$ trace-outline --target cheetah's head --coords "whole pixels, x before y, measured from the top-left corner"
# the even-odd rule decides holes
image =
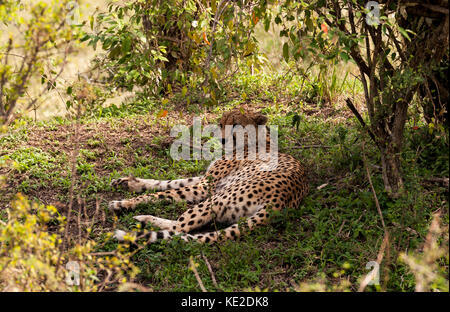
[[[220,121],[220,125],[222,129],[224,126],[229,125],[235,126],[236,125],[240,125],[244,127],[248,125],[252,125],[256,126],[261,125],[265,125],[267,121],[267,117],[261,113],[257,112],[241,110],[242,109],[234,109],[234,110],[224,113]]]
[[[222,145],[228,140],[227,136],[231,133],[226,131],[226,126],[232,126],[230,130],[234,131],[236,126],[240,126],[245,127],[251,125],[255,127],[256,131],[258,130],[258,126],[265,125],[267,121],[267,117],[260,112],[248,111],[237,108],[231,111],[224,113],[221,118],[219,123],[222,133]],[[236,133],[231,131],[234,141],[236,138]]]

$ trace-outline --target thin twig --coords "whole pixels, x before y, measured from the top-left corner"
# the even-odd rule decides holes
[[[380,205],[372,182],[370,173],[369,169],[367,165],[367,162],[364,151],[364,141],[363,143],[363,154],[362,152],[363,157],[363,161],[366,172],[367,177],[373,194],[375,203],[378,213],[380,216],[381,221],[384,231],[387,232],[387,229],[385,225],[384,219],[382,214]]]
[[[352,101],[348,98],[346,100],[347,105],[356,117],[363,127],[368,133],[371,138],[378,147],[378,142],[375,137],[375,136],[371,130],[366,124],[354,105],[353,105]]]
[[[106,214],[104,209],[101,209],[101,213],[102,227],[104,227],[106,222]]]
[[[218,5],[215,12],[214,17],[211,35],[211,40],[209,43],[209,50],[206,61],[205,62],[205,69],[209,70],[213,49],[213,44],[215,40],[215,34],[217,25],[220,18],[224,10],[227,5],[228,0],[221,0],[221,1]],[[202,86],[204,86],[208,80],[208,77],[205,77],[205,80],[203,81]]]
[[[346,221],[347,220],[344,220],[341,225],[337,233],[337,236],[340,234],[343,228]]]
[[[98,215],[99,208],[100,206],[100,201],[102,200],[97,197],[96,200],[96,206],[94,214],[91,220],[89,228],[90,227],[92,229],[95,223],[97,215]]]
[[[82,199],[83,205],[83,212],[86,222],[86,224],[89,224],[88,220],[89,222],[89,219],[87,209],[86,199],[84,198]]]
[[[385,232],[385,235],[382,244],[378,253],[376,262],[378,263],[378,267],[376,267],[369,273],[366,276],[361,283],[358,289],[358,292],[363,292],[367,286],[379,273],[379,266],[383,260],[384,252],[389,242],[389,237],[388,232]]]
[[[432,11],[440,13],[447,15],[449,15],[449,9],[445,7],[442,7],[438,5],[429,4],[425,4],[421,3],[422,6],[431,10]]]
[[[81,228],[81,216],[82,210],[81,208],[82,204],[80,196],[79,195],[77,196],[78,208],[77,224],[78,230],[78,240],[80,245],[81,243],[81,235],[82,231]]]
[[[378,253],[376,261],[378,265],[378,267],[376,267],[368,274],[366,276],[361,283],[358,292],[362,292],[373,278],[379,274],[379,267],[382,261],[383,260],[384,252],[387,246],[387,258],[389,258],[389,234],[386,227],[377,195],[372,182],[370,173],[365,155],[364,148],[364,141],[362,146],[363,150],[363,161],[366,173],[373,195],[376,207],[381,220],[382,225],[384,230],[384,237],[383,242]]]
[[[190,257],[190,268],[194,273],[196,279],[202,291],[203,292],[207,292],[206,288],[205,288],[201,279],[196,268],[196,264],[194,262],[192,257]]]
[[[218,288],[218,286],[214,273],[210,264],[207,258],[202,253],[202,257],[205,262],[210,273],[213,285],[217,288]]]
[[[79,149],[79,131],[80,123],[79,119],[80,111],[80,105],[78,105],[77,108],[78,111],[76,121],[74,127],[74,135],[72,144],[74,147],[71,157],[70,161],[71,165],[71,182],[69,192],[69,205],[67,215],[67,225],[65,229],[64,236],[64,243],[62,245],[64,249],[65,244],[67,245],[68,230],[70,225],[71,212],[73,207],[74,192],[74,188],[76,181],[76,170],[77,160]]]
[[[101,252],[89,253],[89,255],[94,256],[105,256],[116,255],[116,252],[115,251],[111,251],[109,252]]]
[[[106,277],[105,279],[99,288],[99,292],[101,292],[106,286],[110,281],[110,277],[112,276],[112,272],[108,270],[107,272],[108,272]]]
[[[74,128],[74,133],[75,131],[73,143],[74,148],[72,152],[70,160],[71,168],[70,167],[71,173],[71,182],[69,192],[69,204],[66,217],[66,221],[67,223],[64,230],[64,234],[62,243],[60,246],[59,254],[57,262],[59,264],[62,258],[63,251],[68,245],[68,232],[70,225],[71,214],[73,205],[73,193],[75,182],[76,168],[77,158],[79,150],[79,138],[78,140],[79,132],[79,126],[80,128],[79,119],[79,113],[80,109],[78,105],[78,113],[76,122]],[[56,274],[61,266],[57,265],[55,273]]]
[[[449,178],[432,177],[425,179],[425,181],[430,182],[441,184],[445,186],[445,187],[449,187]]]

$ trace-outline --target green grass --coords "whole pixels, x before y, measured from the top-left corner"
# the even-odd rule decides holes
[[[144,178],[167,179],[201,175],[209,165],[204,161],[173,161],[169,155],[170,145],[165,144],[169,136],[167,125],[183,121],[192,122],[191,117],[208,111],[217,118],[224,111],[243,104],[260,109],[269,116],[269,123],[279,125],[279,150],[293,155],[305,164],[310,182],[310,192],[298,209],[290,209],[274,217],[270,226],[259,228],[239,240],[206,246],[195,242],[187,243],[178,239],[154,243],[137,252],[132,259],[142,270],[137,281],[157,291],[199,291],[198,283],[189,267],[189,259],[192,255],[207,290],[237,291],[257,288],[284,291],[294,289],[294,285],[324,277],[331,285],[348,279],[352,285],[351,290],[356,290],[360,278],[367,273],[366,263],[376,259],[384,234],[363,165],[363,152],[367,159],[386,225],[390,233],[390,255],[382,262],[382,288],[391,291],[414,291],[415,280],[407,266],[398,260],[399,252],[421,249],[434,211],[441,210],[444,224],[448,227],[448,190],[437,185],[424,183],[429,176],[448,176],[448,146],[438,132],[430,133],[424,124],[418,131],[407,125],[403,158],[406,193],[398,199],[390,199],[383,190],[378,153],[342,102],[319,102],[323,97],[318,91],[324,88],[319,80],[305,81],[298,75],[280,85],[280,75],[269,75],[238,75],[225,92],[219,106],[206,109],[175,95],[169,104],[169,121],[157,119],[158,102],[138,100],[116,108],[105,109],[96,116],[83,119],[79,154],[76,167],[77,181],[75,192],[87,200],[88,210],[92,213],[96,198],[101,198],[101,208],[106,210],[108,200],[136,196],[129,192],[112,190],[109,184],[113,178],[131,175]],[[58,200],[67,205],[71,176],[69,168],[70,142],[61,132],[73,135],[73,122],[59,118],[52,121],[18,125],[0,140],[0,175],[5,175],[9,187],[0,189],[0,206],[6,206],[15,193],[20,192],[32,198],[49,204]],[[186,204],[160,201],[142,206],[118,217],[116,227],[127,230],[136,229],[133,215],[150,214],[175,220],[186,208]],[[104,244],[100,251],[114,250],[118,243],[105,240],[105,233],[112,229],[115,217],[108,211],[106,227],[96,232],[96,239]],[[349,94],[361,92],[349,78],[335,82],[334,91]],[[213,284],[202,254],[212,265],[218,284],[218,289]],[[448,256],[441,264],[448,275]],[[298,128],[292,125],[296,114],[300,120]],[[12,170],[8,169],[8,159],[16,163]],[[376,291],[376,286],[368,286],[367,291]],[[32,124],[34,130],[26,130]]]

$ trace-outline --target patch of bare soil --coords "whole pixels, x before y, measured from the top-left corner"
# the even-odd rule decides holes
[[[119,118],[96,122],[81,123],[77,126],[75,121],[69,124],[45,126],[33,126],[28,129],[27,139],[23,141],[6,151],[8,155],[27,148],[35,148],[58,159],[65,159],[64,163],[58,165],[59,177],[66,178],[70,177],[70,161],[74,151],[77,147],[79,156],[81,151],[87,152],[94,156],[88,161],[97,176],[109,175],[113,171],[108,165],[109,158],[113,155],[118,155],[123,166],[114,169],[120,172],[124,168],[135,166],[134,151],[141,150],[140,157],[149,159],[157,157],[158,152],[168,148],[174,140],[170,135],[170,128],[176,124],[192,125],[194,114],[185,113],[173,112],[164,117],[158,117],[154,115],[135,116],[121,119]],[[61,214],[67,215],[70,200],[67,188],[52,186],[51,180],[44,183],[30,174],[28,170],[21,172],[6,166],[0,168],[0,176],[5,176],[6,180],[4,186],[0,188],[0,211],[8,207],[16,194],[20,191],[20,186],[24,181],[33,186],[23,194],[31,199],[38,199],[41,203],[55,206]],[[79,177],[77,173],[72,209],[73,213],[70,221],[69,232],[75,234],[77,233],[80,221],[85,224],[94,217],[99,220],[105,225],[105,212],[97,207],[97,202],[91,199],[87,202],[77,194],[89,186],[79,181]],[[97,199],[104,203],[112,199],[118,193],[112,192],[96,193]],[[200,116],[204,122],[211,123],[216,121],[216,114],[208,112]],[[78,134],[75,138],[75,127],[78,127]],[[79,220],[78,215],[79,211],[83,212]]]

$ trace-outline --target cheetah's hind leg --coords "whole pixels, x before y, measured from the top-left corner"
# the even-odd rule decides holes
[[[151,231],[141,236],[138,235],[138,238],[143,238],[147,240],[147,243],[152,243],[158,240],[167,240],[177,235],[179,235],[182,240],[187,241],[196,240],[202,243],[211,243],[224,240],[234,240],[241,236],[245,232],[250,231],[257,227],[268,223],[268,212],[266,209],[262,208],[250,217],[246,218],[246,221],[242,223],[242,229],[238,224],[234,224],[220,231],[215,231],[206,233],[192,234],[181,231],[166,229],[158,231]],[[116,230],[114,237],[119,241],[124,241],[127,234],[127,232],[120,230]]]

